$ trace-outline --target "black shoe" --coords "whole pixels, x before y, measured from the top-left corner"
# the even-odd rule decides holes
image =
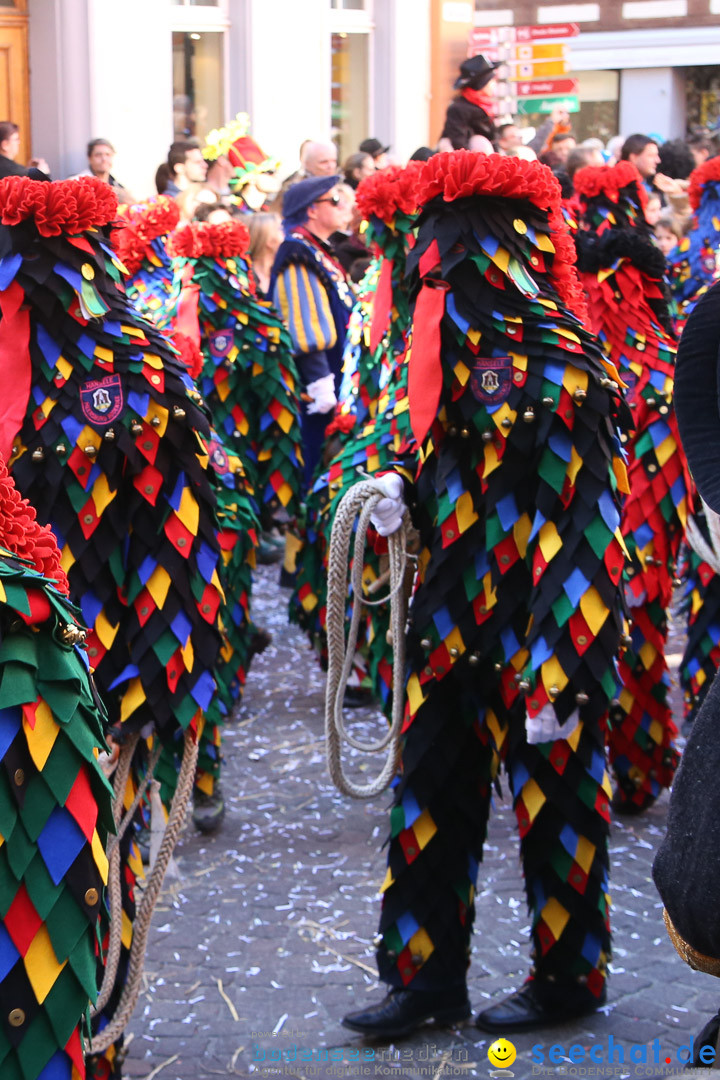
[[[604,986],[599,997],[595,997],[587,988],[576,982],[568,983],[554,983],[536,979],[528,982],[518,991],[497,1004],[479,1013],[475,1021],[476,1027],[487,1032],[504,1034],[558,1025],[593,1012],[606,1002],[606,990]]]
[[[220,785],[215,783],[212,795],[208,795],[195,787],[193,791],[193,806],[192,817],[194,825],[201,833],[211,833],[220,828],[225,814],[225,805]]]
[[[352,686],[346,686],[343,698],[343,708],[354,708],[367,707],[376,703],[376,699],[371,688]]]
[[[462,987],[451,990],[430,992],[396,988],[391,990],[382,1002],[343,1017],[342,1025],[365,1036],[395,1038],[409,1034],[428,1020],[433,1020],[435,1024],[455,1024],[470,1018],[471,1010],[466,988]]]

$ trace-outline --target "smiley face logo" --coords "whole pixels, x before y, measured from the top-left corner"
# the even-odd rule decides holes
[[[508,1069],[512,1066],[516,1058],[516,1048],[511,1042],[501,1037],[491,1045],[488,1050],[488,1058],[491,1064],[497,1068]]]

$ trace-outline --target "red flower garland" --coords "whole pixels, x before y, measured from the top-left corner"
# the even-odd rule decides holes
[[[61,566],[59,549],[54,535],[49,525],[41,527],[37,521],[35,509],[21,496],[8,472],[5,462],[0,459],[0,544],[10,552],[32,563],[37,571],[57,583],[58,590],[68,596],[69,587],[66,575]]]
[[[341,413],[338,411],[325,429],[325,435],[329,437],[331,434],[338,433],[348,434],[354,427],[356,422],[356,418],[353,414],[347,413]]]
[[[406,167],[393,166],[377,172],[361,181],[356,193],[356,204],[364,219],[368,221],[372,214],[386,224],[390,224],[398,212],[411,216],[417,209],[417,180],[424,163],[417,161],[410,161]]]
[[[179,209],[175,201],[165,196],[159,196],[157,200],[133,206],[121,213],[121,227],[113,231],[112,239],[118,251],[121,260],[131,276],[137,273],[148,254],[148,248],[152,241],[158,237],[168,235],[174,231],[179,221]]]
[[[115,219],[117,211],[117,196],[111,187],[94,177],[83,177],[76,180],[57,181],[51,183],[33,180],[25,176],[11,176],[0,181],[0,222],[5,225],[16,225],[27,220],[32,220],[41,236],[77,235],[89,229],[105,226]]]
[[[171,254],[190,259],[195,259],[205,256],[217,258],[247,258],[250,242],[249,232],[245,224],[238,221],[226,221],[219,223],[191,223],[181,229],[173,236],[170,246]]]
[[[540,209],[548,212],[548,224],[555,251],[549,275],[563,301],[583,323],[587,318],[586,299],[575,270],[576,252],[561,211],[561,191],[559,183],[548,167],[538,162],[495,154],[485,155],[463,150],[459,150],[435,155],[423,164],[417,180],[418,205],[422,206],[440,195],[447,202],[474,196],[497,196],[509,199],[526,199]]]
[[[697,210],[702,199],[704,184],[720,180],[720,158],[715,157],[708,160],[693,170],[690,176],[688,192],[689,202],[693,210]]]

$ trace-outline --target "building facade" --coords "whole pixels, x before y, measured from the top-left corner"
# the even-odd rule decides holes
[[[472,27],[577,22],[582,32],[572,43],[572,67],[580,85],[581,113],[573,120],[580,136],[649,130],[663,137],[682,135],[689,123],[712,123],[717,119],[720,84],[720,0],[620,0],[553,4],[525,0],[395,0],[0,0],[0,117],[19,122],[23,140],[20,161],[39,154],[47,159],[56,178],[74,174],[85,167],[85,146],[90,137],[105,137],[117,147],[115,175],[140,198],[152,194],[154,173],[173,138],[204,135],[239,112],[249,113],[252,133],[267,153],[282,160],[284,174],[296,169],[300,143],[307,138],[337,138],[341,161],[367,136],[379,137],[403,161],[420,145],[433,145],[439,135],[458,65],[467,54]]]

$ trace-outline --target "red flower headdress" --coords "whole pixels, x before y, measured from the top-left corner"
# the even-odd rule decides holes
[[[31,219],[41,236],[76,235],[88,229],[105,226],[115,219],[117,212],[117,196],[110,186],[93,177],[83,177],[76,180],[55,181],[51,183],[33,180],[24,176],[11,176],[0,181],[0,222],[9,227]]]
[[[635,183],[640,193],[640,198],[644,196],[643,207],[647,200],[641,176],[635,165],[628,161],[621,161],[612,166],[606,165],[598,167],[594,166],[586,166],[578,170],[574,177],[574,188],[582,196],[589,199],[603,194],[613,202],[617,202],[621,190]]]
[[[485,155],[463,150],[435,155],[424,163],[417,180],[418,205],[424,206],[433,199],[441,196],[447,202],[474,196],[492,196],[510,199],[526,199],[540,209],[548,212],[549,229],[555,250],[550,276],[561,298],[582,322],[587,318],[586,301],[575,269],[576,251],[561,212],[561,191],[559,183],[548,167],[538,162],[494,154]]]
[[[113,231],[112,238],[121,259],[131,277],[139,270],[143,260],[147,255],[147,249],[154,239],[172,233],[177,226],[179,219],[179,209],[175,201],[165,196],[159,196],[157,200],[124,208],[120,213],[122,227]]]
[[[56,539],[49,525],[41,526],[37,521],[35,509],[21,496],[8,472],[5,462],[0,458],[0,545],[12,553],[32,563],[37,571],[57,583],[58,591],[69,595],[69,585],[60,561],[60,555]]]
[[[372,214],[386,224],[390,224],[398,212],[409,216],[415,213],[417,206],[417,179],[424,163],[412,161],[405,167],[393,166],[377,172],[363,180],[358,187],[356,195],[356,204],[364,219],[369,220]]]
[[[689,202],[693,210],[697,210],[701,202],[704,186],[706,183],[720,180],[720,158],[715,157],[708,160],[694,170],[690,175],[688,192]]]
[[[246,226],[238,221],[227,221],[220,223],[192,223],[179,230],[173,237],[171,243],[171,254],[180,257],[195,259],[205,256],[217,258],[247,258],[250,242],[249,232]]]

